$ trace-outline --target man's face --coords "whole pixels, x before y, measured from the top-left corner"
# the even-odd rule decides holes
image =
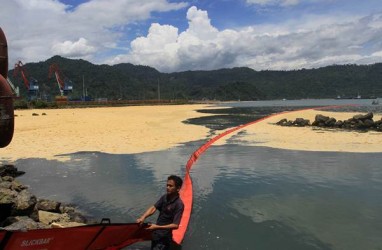
[[[177,193],[179,190],[176,186],[174,181],[173,180],[169,180],[167,181],[166,190],[168,195]]]

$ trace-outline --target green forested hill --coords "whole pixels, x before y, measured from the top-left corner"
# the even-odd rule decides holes
[[[249,100],[319,98],[335,98],[339,95],[343,97],[354,97],[359,94],[363,97],[382,97],[382,63],[370,65],[337,65],[314,69],[306,69],[290,71],[256,71],[249,68],[242,68],[224,69],[209,71],[190,71],[174,73],[162,73],[153,68],[146,66],[138,66],[127,63],[112,66],[106,65],[95,65],[84,60],[74,60],[55,56],[43,62],[25,64],[24,68],[29,76],[38,80],[40,87],[40,94],[52,96],[59,95],[59,90],[54,78],[48,79],[49,67],[52,63],[57,63],[65,77],[72,81],[74,92],[69,96],[73,99],[78,99],[83,95],[84,86],[90,96],[94,98],[123,99],[131,100],[154,99],[158,98],[158,85],[161,99],[188,99],[199,100],[204,99],[215,100]],[[13,83],[20,88],[22,96],[26,96],[27,91],[20,78],[14,78],[12,70],[8,73]]]

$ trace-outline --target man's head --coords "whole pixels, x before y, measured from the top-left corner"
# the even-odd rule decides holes
[[[167,180],[166,191],[167,189],[167,194],[171,195],[172,194],[178,193],[181,187],[183,182],[181,178],[175,175],[170,175]]]

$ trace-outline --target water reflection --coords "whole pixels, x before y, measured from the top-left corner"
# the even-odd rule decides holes
[[[253,244],[267,246],[274,244],[272,249],[284,249],[285,245],[290,249],[376,249],[382,246],[382,241],[379,236],[382,231],[382,219],[377,216],[382,208],[381,183],[382,171],[378,164],[382,159],[382,154],[330,153],[281,150],[267,148],[226,145],[212,148],[194,167],[193,177],[196,183],[196,210],[194,216],[201,218],[192,221],[191,226],[195,228],[191,238],[203,242],[206,234],[223,235],[242,250]],[[233,223],[248,224],[248,231],[238,230],[248,238],[240,239],[234,234]],[[202,217],[208,218],[208,225],[215,224],[228,227],[230,232],[221,233],[222,229],[201,225]],[[260,237],[252,231],[259,229],[263,233],[267,230],[273,237],[273,241],[266,237]],[[212,243],[214,250],[220,240],[216,240]],[[270,249],[268,248],[256,247],[250,249]],[[226,242],[219,247],[223,247],[230,243]],[[271,229],[267,228],[271,224]]]
[[[191,173],[194,185],[194,204],[192,218],[183,249],[286,249],[333,249],[376,249],[382,246],[382,220],[379,214],[382,208],[382,170],[378,163],[382,161],[382,154],[311,152],[285,150],[229,144],[222,146],[213,146],[203,155],[194,166]],[[183,167],[190,154],[200,142],[195,142],[169,150],[132,155],[112,155],[94,152],[84,152],[72,155],[72,160],[64,163],[39,159],[19,160],[16,165],[19,169],[27,172],[19,181],[31,186],[31,191],[39,197],[47,198],[76,204],[84,211],[98,220],[104,217],[109,217],[115,222],[132,222],[164,192],[165,179],[169,173],[182,174]]]

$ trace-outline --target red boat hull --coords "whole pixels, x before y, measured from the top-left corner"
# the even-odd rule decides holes
[[[0,231],[0,249],[9,250],[20,250],[24,249],[33,250],[50,249],[48,250],[57,249],[86,250],[109,249],[119,249],[137,242],[151,240],[151,232],[145,229],[147,226],[141,226],[136,223],[129,223],[125,224],[101,224],[84,226],[67,228],[62,228],[40,229],[25,231]]]

